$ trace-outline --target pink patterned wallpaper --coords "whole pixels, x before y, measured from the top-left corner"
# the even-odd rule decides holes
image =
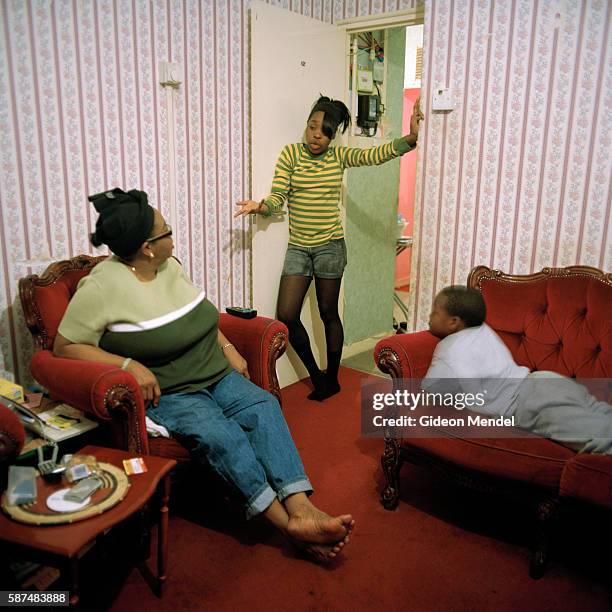
[[[452,87],[456,94],[456,109],[449,113],[432,113],[429,98],[425,104],[425,134],[421,143],[412,274],[414,290],[410,302],[413,329],[424,329],[434,294],[445,285],[465,282],[472,266],[482,264],[517,274],[536,272],[546,266],[587,265],[612,270],[612,257],[610,225],[612,160],[611,153],[612,105],[611,35],[611,3],[606,0],[437,0],[426,3],[424,81],[432,86]]]
[[[250,237],[242,221],[232,220],[234,201],[249,193],[249,105],[248,1],[240,0],[5,0],[0,3],[0,280],[0,375],[28,382],[30,342],[19,304],[17,280],[26,274],[41,272],[50,261],[92,251],[87,239],[96,218],[85,196],[113,185],[147,190],[152,203],[168,216],[167,121],[165,93],[159,84],[158,61],[181,62],[185,71],[175,120],[177,139],[178,253],[191,276],[218,306],[250,303]],[[413,304],[414,327],[423,327],[434,292],[444,284],[463,281],[472,265],[480,262],[516,272],[580,262],[610,269],[610,130],[611,126],[610,7],[606,0],[577,1],[535,0],[426,0],[425,84],[446,84],[457,91],[457,109],[448,115],[432,114],[427,105],[417,190]],[[271,0],[272,4],[331,23],[340,19],[411,8],[418,0]]]
[[[234,202],[249,194],[249,95],[248,0],[1,0],[0,5],[0,288],[0,375],[29,383],[28,365],[32,347],[20,307],[17,284],[20,277],[44,270],[50,261],[93,252],[87,238],[96,221],[86,195],[114,186],[145,189],[152,203],[168,216],[167,106],[165,90],[159,85],[158,62],[171,61],[184,65],[184,79],[175,116],[178,220],[175,239],[179,256],[194,281],[205,288],[210,299],[220,307],[251,303],[248,224],[233,219]],[[273,4],[328,22],[352,16],[410,8],[415,0],[356,1],[344,0],[272,0]]]

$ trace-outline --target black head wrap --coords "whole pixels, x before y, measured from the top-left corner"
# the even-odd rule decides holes
[[[320,96],[313,107],[310,113],[309,118],[316,112],[320,111],[324,113],[322,131],[330,140],[333,139],[339,126],[343,126],[342,132],[344,133],[350,124],[351,120],[350,112],[344,103],[338,100],[334,100],[324,96]]]
[[[99,215],[96,225],[96,230],[91,236],[91,241],[94,246],[107,245],[113,253],[121,257],[128,257],[134,254],[150,235],[154,224],[154,210],[148,203],[148,198],[146,192],[135,190],[131,190],[126,193],[118,188],[90,196],[87,199],[92,202]]]

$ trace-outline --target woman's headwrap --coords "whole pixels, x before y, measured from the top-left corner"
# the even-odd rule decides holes
[[[148,198],[146,192],[135,190],[131,190],[126,193],[118,187],[110,191],[100,193],[87,197],[99,214],[95,232],[90,236],[93,246],[107,245],[113,253],[121,257],[129,257],[135,253],[151,234],[154,223],[154,210],[148,203]]]

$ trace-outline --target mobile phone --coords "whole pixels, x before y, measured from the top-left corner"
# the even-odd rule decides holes
[[[231,315],[242,318],[249,319],[253,318],[257,316],[257,310],[249,308],[235,307],[226,307],[226,312]]]
[[[80,503],[82,502],[101,487],[102,483],[100,479],[94,476],[82,480],[68,491],[64,496],[64,500]]]

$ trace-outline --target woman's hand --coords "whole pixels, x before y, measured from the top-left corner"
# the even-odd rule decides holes
[[[417,144],[419,131],[419,122],[425,118],[421,110],[420,105],[420,95],[415,102],[412,113],[410,121],[410,132],[405,138],[408,143],[412,146],[414,146]]]
[[[250,380],[250,376],[248,370],[248,365],[246,361],[240,354],[233,345],[228,345],[223,351],[225,356],[232,368],[249,380]]]
[[[53,354],[59,357],[104,363],[117,367],[121,367],[126,357],[109,353],[95,346],[84,344],[73,343],[59,334],[58,333],[54,341]],[[145,401],[153,401],[154,405],[158,404],[161,393],[158,382],[154,374],[147,368],[135,360],[130,360],[126,368],[135,378],[141,389]]]
[[[236,205],[242,207],[239,211],[235,213],[234,218],[245,215],[250,214],[262,213],[262,208],[266,206],[263,202],[256,202],[252,200],[244,200],[236,203]]]
[[[159,384],[155,376],[150,370],[140,363],[134,360],[131,360],[126,369],[128,371],[134,376],[141,389],[145,402],[152,401],[153,405],[157,406],[161,395]]]

